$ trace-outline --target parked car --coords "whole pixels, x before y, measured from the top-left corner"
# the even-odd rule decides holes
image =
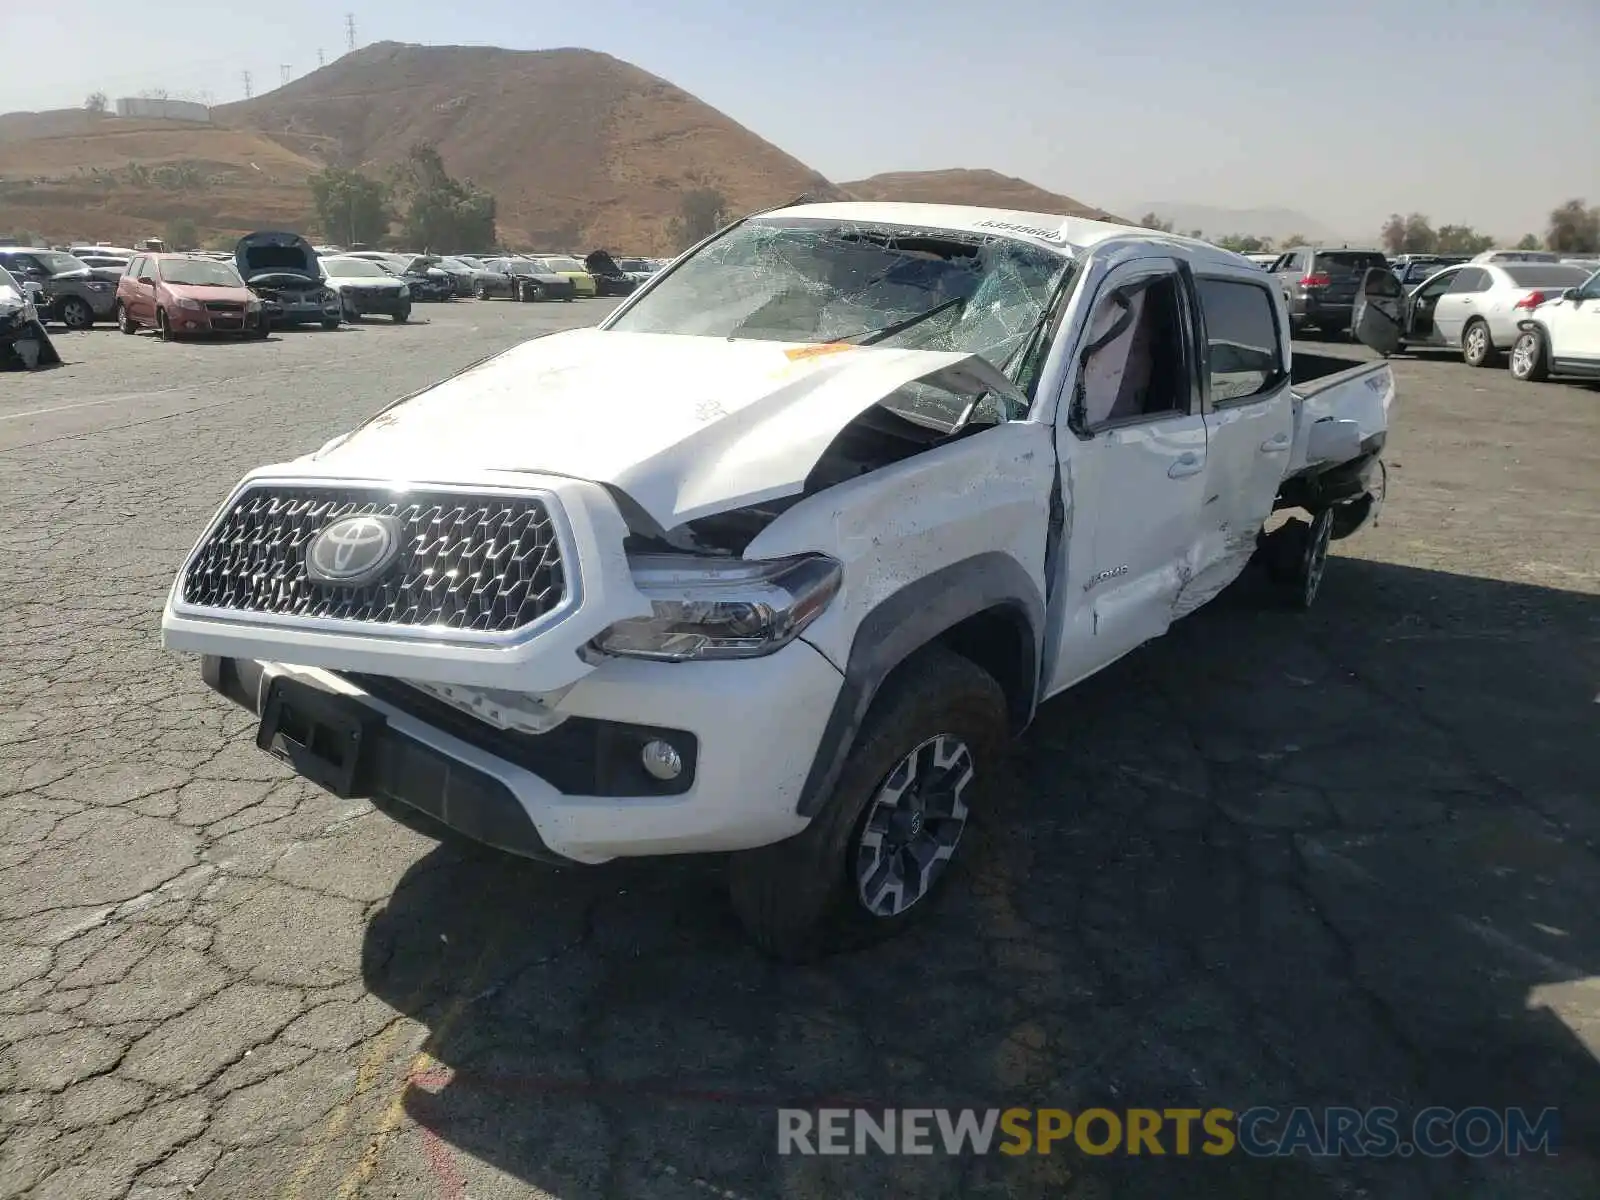
[[[60,364],[61,360],[39,315],[35,300],[37,285],[23,283],[14,278],[4,266],[0,266],[0,366],[19,365],[26,369]]]
[[[89,268],[92,276],[115,284],[125,272],[131,258],[96,254],[76,256]]]
[[[473,293],[479,300],[502,296],[525,302],[559,299],[570,302],[575,294],[574,282],[566,275],[544,270],[528,259],[507,257],[488,260],[473,278]]]
[[[758,944],[779,957],[802,959],[890,934],[926,912],[974,812],[997,790],[1004,747],[1043,702],[1159,636],[1259,560],[1297,608],[1317,599],[1331,541],[1360,530],[1382,501],[1381,460],[1395,384],[1389,364],[1293,354],[1281,289],[1246,259],[1197,241],[1060,216],[943,206],[848,203],[778,209],[736,222],[592,327],[539,336],[392,406],[304,458],[251,472],[225,499],[180,568],[161,619],[166,647],[200,653],[208,685],[258,715],[257,743],[329,791],[523,855],[571,864],[642,855],[729,852],[733,907]],[[1262,531],[1276,508],[1289,520],[1269,536]]]
[[[1243,256],[1263,270],[1269,270],[1278,260],[1280,256],[1274,253],[1251,252]]]
[[[1530,263],[1482,264],[1473,262],[1445,268],[1405,295],[1395,349],[1413,346],[1461,348],[1465,363],[1476,368],[1494,365],[1519,337],[1521,321],[1565,289],[1582,285],[1588,276],[1582,269],[1558,264]]]
[[[1391,266],[1396,277],[1405,288],[1410,288],[1422,283],[1436,273],[1448,267],[1468,262],[1468,256],[1429,255],[1404,255],[1392,261]]]
[[[526,257],[535,265],[536,272],[563,275],[572,281],[575,295],[579,297],[593,297],[599,294],[597,282],[577,258],[561,255],[534,255]]]
[[[642,284],[661,270],[661,265],[657,260],[645,258],[626,258],[618,260],[618,266],[638,283]]]
[[[381,263],[362,258],[347,256],[336,256],[320,259],[327,285],[339,295],[344,320],[351,321],[373,314],[388,315],[398,324],[409,320],[412,304],[411,287]]]
[[[473,293],[473,282],[475,268],[457,256],[439,256],[432,265],[449,277],[453,288],[452,295],[458,298],[470,297]]]
[[[133,248],[98,244],[70,245],[66,251],[76,257],[85,258],[89,256],[105,256],[131,259],[137,252]]]
[[[1357,291],[1366,271],[1372,267],[1389,268],[1388,260],[1381,251],[1307,246],[1285,251],[1272,266],[1271,273],[1278,279],[1296,334],[1311,327],[1328,336],[1343,336],[1350,330]]]
[[[98,320],[111,318],[115,300],[115,283],[96,277],[89,266],[74,256],[63,252],[39,248],[2,247],[0,251],[0,263],[18,282],[39,284],[37,309],[42,319],[58,321],[72,331],[88,329]]]
[[[348,253],[345,257],[365,259],[379,263],[408,284],[414,302],[436,302],[451,299],[456,295],[456,285],[450,275],[436,265],[437,259],[431,256],[397,252],[361,251]]]
[[[341,319],[341,305],[337,292],[327,287],[319,265],[319,257],[310,243],[302,235],[283,231],[259,231],[242,237],[235,246],[234,259],[238,272],[252,292],[262,300],[271,326],[295,326],[318,323],[326,330],[337,329]]]
[[[219,333],[254,338],[266,338],[270,320],[263,300],[249,287],[234,265],[196,256],[160,253],[136,255],[117,285],[115,313],[119,329],[130,336],[142,328],[154,328],[162,340]]]
[[[1473,257],[1470,261],[1477,264],[1536,263],[1553,264],[1560,262],[1560,255],[1553,252],[1533,250],[1487,250]]]
[[[598,249],[589,253],[583,260],[583,269],[594,279],[598,296],[624,296],[631,293],[639,284],[639,280],[624,270],[606,250]]]
[[[1515,379],[1538,383],[1553,374],[1586,378],[1600,378],[1600,269],[1580,285],[1567,289],[1554,299],[1539,305],[1518,324],[1519,334],[1511,349],[1510,370]]]

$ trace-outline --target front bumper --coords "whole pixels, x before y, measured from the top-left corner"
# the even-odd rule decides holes
[[[795,808],[842,680],[837,670],[813,647],[799,639],[769,657],[738,662],[666,663],[611,659],[574,685],[554,706],[569,721],[544,734],[510,734],[430,698],[407,701],[408,688],[325,670],[213,656],[203,658],[202,674],[211,687],[259,716],[275,678],[288,676],[377,718],[364,741],[356,794],[368,795],[381,809],[394,801],[426,814],[468,837],[526,857],[594,864],[619,857],[730,851],[766,845],[797,833],[807,825]],[[674,792],[639,782],[636,739],[655,732],[693,747]]]
[[[353,292],[348,290],[342,293],[342,307],[344,311],[359,317],[371,314],[390,315],[411,310],[412,300],[409,295],[403,296],[393,291]]]
[[[341,306],[337,298],[329,302],[295,301],[278,298],[266,306],[271,324],[275,326],[289,326],[329,321],[338,322],[342,316]]]

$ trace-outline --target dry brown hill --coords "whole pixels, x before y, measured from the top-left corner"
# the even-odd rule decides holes
[[[668,222],[679,213],[683,191],[703,185],[722,191],[734,212],[763,207],[806,192],[839,195],[825,178],[708,105],[664,80],[608,55],[581,49],[538,51],[380,43],[361,49],[270,94],[215,110],[218,121],[255,127],[308,154],[318,154],[342,165],[381,169],[397,163],[416,141],[433,141],[451,173],[470,178],[496,194],[502,236],[513,243],[557,247],[597,244],[666,249]]]
[[[948,169],[934,171],[885,173],[841,185],[847,192],[863,200],[915,203],[941,203],[986,206],[1121,222],[1122,218],[1064,195],[1048,191],[1020,178],[1006,176],[988,169]]]

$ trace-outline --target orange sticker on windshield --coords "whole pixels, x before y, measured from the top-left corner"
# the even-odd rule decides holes
[[[852,343],[823,343],[801,347],[792,348],[784,352],[789,361],[797,361],[850,350],[857,348]]]

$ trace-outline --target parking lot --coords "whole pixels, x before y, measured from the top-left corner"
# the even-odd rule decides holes
[[[252,719],[204,689],[194,663],[159,648],[158,611],[178,563],[228,488],[246,469],[308,451],[381,405],[532,334],[599,319],[611,301],[558,305],[465,302],[419,306],[412,325],[373,323],[230,344],[167,344],[107,328],[56,337],[64,368],[0,376],[0,1029],[0,1197],[123,1197],[760,1198],[927,1197],[1549,1197],[1600,1196],[1600,386],[1525,385],[1443,355],[1402,357],[1382,523],[1338,545],[1313,612],[1283,611],[1252,577],[1162,639],[1045,707],[1016,754],[1014,785],[934,920],[873,951],[802,970],[775,966],[746,946],[726,905],[717,861],[683,860],[563,871],[429,841],[369,809],[321,793],[254,748]],[[1428,1107],[1561,1108],[1557,1157],[1348,1160],[1146,1157],[778,1157],[776,1108],[834,1103],[867,1107]]]

